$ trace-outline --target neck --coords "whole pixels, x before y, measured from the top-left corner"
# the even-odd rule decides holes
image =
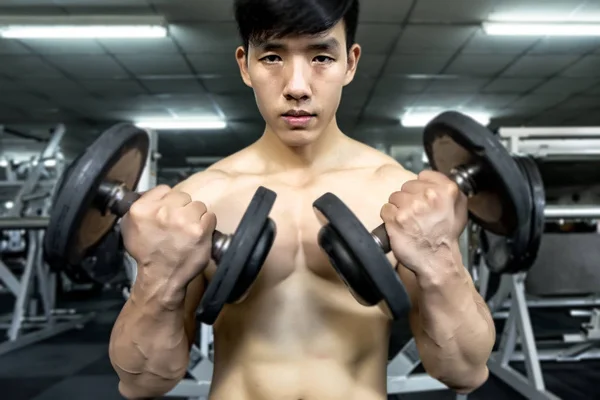
[[[337,125],[335,117],[330,124],[320,135],[317,139],[309,143],[296,146],[291,146],[281,141],[277,135],[267,126],[263,135],[256,143],[256,147],[261,153],[268,154],[268,163],[279,170],[300,169],[309,169],[318,170],[331,168],[340,163],[342,155],[341,146],[348,140],[347,136],[343,134]]]

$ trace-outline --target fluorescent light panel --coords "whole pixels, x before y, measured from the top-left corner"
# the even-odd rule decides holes
[[[22,39],[127,39],[160,38],[168,35],[168,30],[164,18],[156,16],[107,16],[98,15],[94,16],[66,16],[62,17],[30,16],[0,17],[0,37]]]
[[[129,39],[156,38],[166,37],[167,33],[167,29],[162,26],[122,26],[106,25],[104,26],[11,26],[0,28],[0,36],[5,38],[26,39]]]
[[[580,23],[523,23],[494,22],[483,24],[483,28],[486,34],[494,36],[600,36],[600,24]]]
[[[137,127],[141,128],[157,130],[216,130],[225,129],[227,125],[225,121],[210,119],[201,119],[154,119],[142,120],[134,123]]]
[[[436,117],[442,113],[442,111],[433,112],[433,111],[426,112],[426,111],[410,111],[401,117],[401,124],[405,127],[424,127],[431,121]],[[485,126],[489,125],[491,117],[487,114],[480,112],[468,112],[460,110],[456,110],[470,117],[479,123]]]

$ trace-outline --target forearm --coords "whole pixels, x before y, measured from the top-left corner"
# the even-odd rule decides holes
[[[120,378],[119,390],[124,397],[131,399],[153,398],[161,396],[170,390],[184,377],[189,359],[189,345],[184,323],[185,315],[183,304],[183,295],[166,294],[161,290],[153,290],[143,287],[143,282],[138,279],[132,290],[130,298],[125,305],[114,326],[110,339],[109,353],[112,364]]]
[[[452,267],[437,265],[432,265],[431,271],[449,271],[446,276],[426,274],[416,278],[420,289],[418,302],[419,316],[419,326],[422,331],[417,340],[423,365],[430,374],[457,391],[470,391],[483,384],[489,375],[486,365],[495,341],[495,328],[489,309],[474,287],[466,269],[461,265],[460,255],[455,255],[441,262],[453,263]]]

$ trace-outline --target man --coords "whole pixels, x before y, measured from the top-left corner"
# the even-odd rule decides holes
[[[486,363],[496,337],[492,320],[462,263],[457,240],[467,221],[466,199],[447,178],[431,171],[414,176],[391,158],[342,134],[335,118],[343,88],[353,80],[362,51],[354,41],[358,18],[359,0],[235,0],[235,10],[243,45],[235,51],[243,82],[252,88],[266,127],[260,140],[171,189],[159,185],[135,203],[122,223],[125,245],[138,264],[138,275],[130,297],[115,324],[110,345],[110,358],[120,378],[119,391],[128,399],[155,398],[171,390],[184,376],[195,331],[195,311],[216,266],[209,260],[211,235],[216,226],[221,232],[233,232],[257,187],[263,185],[279,194],[271,215],[277,226],[277,238],[257,280],[244,301],[225,307],[214,326],[215,344],[214,372],[210,398],[217,400],[246,400],[261,399],[288,400],[335,399],[380,400],[386,398],[386,374],[390,321],[383,307],[366,307],[356,302],[316,242],[321,223],[311,203],[326,192],[334,192],[354,211],[369,231],[385,221],[393,249],[390,258],[412,299],[410,323],[426,372],[462,394],[478,388],[488,377]]]

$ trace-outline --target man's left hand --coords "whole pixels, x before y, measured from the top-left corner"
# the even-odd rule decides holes
[[[422,171],[415,180],[407,181],[398,192],[393,193],[386,204],[382,207],[381,216],[385,224],[390,241],[391,249],[397,261],[414,272],[418,276],[435,274],[445,275],[439,269],[447,265],[452,268],[456,267],[453,262],[453,250],[457,245],[459,237],[466,225],[468,213],[467,208],[467,197],[459,191],[458,186],[446,176],[438,172],[432,171]]]

